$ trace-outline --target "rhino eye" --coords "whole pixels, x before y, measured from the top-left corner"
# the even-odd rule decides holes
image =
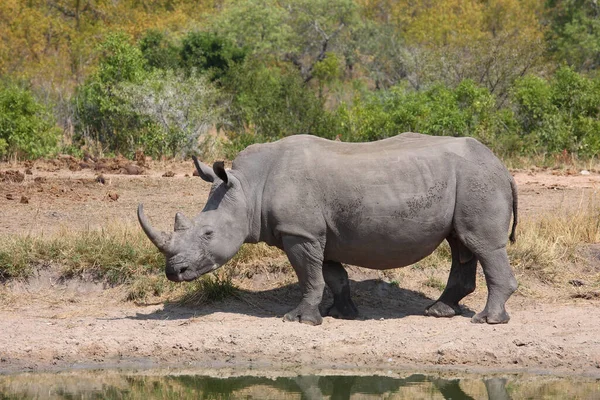
[[[214,232],[213,230],[208,230],[204,232],[203,236],[209,238],[213,236]]]

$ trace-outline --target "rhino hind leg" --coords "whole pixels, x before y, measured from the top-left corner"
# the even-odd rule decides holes
[[[437,317],[451,317],[461,314],[459,303],[463,298],[475,290],[476,282],[477,257],[453,235],[446,238],[451,247],[452,259],[452,263],[450,273],[446,287],[439,299],[425,310],[425,315]]]
[[[335,318],[346,319],[355,319],[358,315],[358,310],[351,298],[348,274],[340,262],[326,261],[323,265],[323,274],[325,282],[333,294],[334,302],[327,310],[325,314]]]
[[[299,305],[291,311],[285,314],[284,321],[295,321],[311,325],[320,325],[323,320],[319,310],[319,306],[321,302],[325,285],[323,274],[323,252],[322,248],[318,243],[294,236],[285,236],[283,239],[284,249],[289,260],[297,275],[302,292],[302,299]]]
[[[506,301],[517,290],[517,282],[511,269],[505,247],[480,256],[483,271],[485,276],[488,289],[488,296],[486,305],[483,311],[472,317],[472,322],[477,323],[487,323],[492,324],[507,323],[510,318],[505,308]]]

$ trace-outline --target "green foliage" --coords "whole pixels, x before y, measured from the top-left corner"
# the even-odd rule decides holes
[[[36,158],[49,155],[56,151],[60,133],[50,109],[36,99],[31,91],[13,83],[0,83],[0,158],[13,155],[22,158]]]
[[[491,137],[496,126],[494,106],[496,100],[486,89],[477,87],[472,81],[464,81],[454,90],[440,84],[436,85],[425,91],[417,92],[402,86],[396,86],[387,91],[377,92],[357,101],[352,108],[340,117],[347,120],[341,124],[348,129],[343,134],[344,140],[357,141],[370,141],[385,138],[407,131],[446,136],[464,136]]]
[[[547,0],[546,4],[550,20],[550,29],[547,35],[547,41],[549,50],[562,61],[579,71],[587,71],[597,69],[600,65],[600,6],[597,1],[579,0]]]
[[[122,33],[110,34],[100,47],[101,56],[97,71],[79,88],[75,98],[75,106],[78,118],[77,125],[77,132],[81,138],[99,142],[108,150],[128,154],[132,153],[136,150],[138,134],[149,129],[147,121],[132,113],[124,105],[121,99],[115,95],[118,85],[124,82],[133,83],[139,83],[146,75],[146,62],[139,48],[130,43],[130,38]]]
[[[521,134],[525,136],[531,136],[534,146],[538,149],[550,152],[557,152],[566,151],[587,156],[592,156],[600,153],[600,79],[590,79],[566,67],[558,70],[552,79],[548,81],[532,76],[527,76],[518,81],[515,85],[513,96],[516,109],[516,117],[520,124]]]
[[[146,62],[145,64],[148,69],[176,69],[180,64],[180,58],[179,54],[180,50],[169,38],[168,35],[160,31],[154,30],[148,30],[142,38],[138,41],[138,46]]]
[[[235,94],[231,105],[232,125],[229,133],[237,147],[241,140],[244,144],[250,142],[249,134],[261,141],[271,141],[290,135],[306,133],[329,137],[331,134],[328,129],[330,122],[322,102],[311,89],[304,85],[303,80],[299,73],[291,68],[268,68],[256,62],[249,62],[234,71],[227,80],[226,89]]]
[[[155,70],[147,75],[141,82],[124,82],[115,89],[114,94],[122,104],[127,113],[147,122],[149,129],[144,130],[144,135],[139,136],[139,147],[143,147],[147,154],[167,154],[171,156],[184,155],[197,151],[199,138],[206,139],[209,128],[223,122],[221,118],[223,111],[223,105],[219,103],[219,97],[215,87],[205,77],[196,75],[187,76],[172,70]]]
[[[236,46],[229,40],[211,33],[205,32],[191,32],[183,39],[180,54],[181,62],[184,69],[190,72],[195,71],[207,74],[213,80],[219,80],[225,76],[230,68],[237,64],[242,63],[246,56],[246,50]]]

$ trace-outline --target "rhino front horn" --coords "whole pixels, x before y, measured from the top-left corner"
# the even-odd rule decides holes
[[[165,253],[169,253],[169,245],[171,237],[170,235],[164,232],[156,230],[152,227],[144,214],[143,208],[143,204],[140,203],[138,206],[138,219],[143,230],[148,237],[161,252]]]
[[[175,218],[174,230],[177,231],[186,230],[191,228],[193,224],[190,220],[181,213],[177,211]]]

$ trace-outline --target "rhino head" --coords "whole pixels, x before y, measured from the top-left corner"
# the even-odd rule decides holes
[[[153,228],[144,214],[142,203],[138,207],[138,219],[145,233],[154,244],[166,257],[166,275],[169,280],[178,282],[183,281],[191,281],[220,267],[235,255],[246,239],[248,232],[248,215],[245,196],[239,179],[230,171],[225,170],[223,162],[214,162],[213,169],[193,158],[201,178],[213,184],[207,203],[201,213],[193,220],[186,218],[183,214],[178,212],[175,217],[174,232],[166,233]]]

